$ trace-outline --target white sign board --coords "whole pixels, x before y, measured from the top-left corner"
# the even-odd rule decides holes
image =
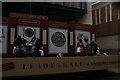
[[[75,47],[77,43],[80,39],[81,39],[85,47],[86,44],[90,44],[91,39],[91,35],[90,31],[77,30],[75,30]]]
[[[53,54],[64,53],[68,53],[68,31],[65,29],[53,28],[49,28],[48,39],[49,40],[48,43],[49,47],[48,45],[49,49],[48,48],[49,52],[48,50],[49,54]]]
[[[8,35],[7,37],[8,31],[8,26],[6,25],[2,25],[2,27],[0,27],[0,50],[1,52],[0,53],[5,54],[7,53],[7,41]]]
[[[40,37],[40,28],[39,27],[27,26],[18,25],[17,29],[17,33],[19,33],[16,35],[20,35],[20,36],[28,41],[29,41],[35,36],[36,37]]]

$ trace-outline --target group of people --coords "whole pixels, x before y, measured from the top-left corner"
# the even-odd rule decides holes
[[[94,40],[92,40],[90,44],[86,43],[85,45],[82,41],[82,39],[80,39],[77,43],[76,45],[77,49],[77,55],[80,56],[93,56],[97,55],[97,53],[99,50],[98,46]]]
[[[13,50],[14,56],[22,57],[25,56],[32,56],[30,57],[35,56],[41,56],[42,55],[43,57],[43,51],[41,49],[42,49],[41,46],[41,42],[40,38],[36,37],[38,38],[34,37],[29,41],[28,41],[25,39],[20,37],[22,36],[18,35],[19,36],[15,39],[13,45],[14,43],[14,47]],[[31,51],[30,53],[30,49],[32,49]],[[29,53],[27,51],[28,49]],[[42,53],[40,52],[42,51]]]
[[[23,57],[24,56],[44,56],[43,47],[41,47],[41,42],[40,38],[33,37],[30,41],[25,40],[27,39],[21,38],[21,37],[19,34],[18,36],[14,41],[14,46],[13,50],[14,56],[19,56]],[[87,44],[83,43],[82,39],[79,39],[76,45],[77,49],[77,56],[93,56],[97,55],[97,53],[99,49],[95,41],[93,39],[90,44],[86,43]],[[28,51],[31,50],[33,51],[27,53],[26,49],[28,49]],[[26,44],[31,44],[29,46]],[[32,46],[32,50],[31,47],[30,46]]]

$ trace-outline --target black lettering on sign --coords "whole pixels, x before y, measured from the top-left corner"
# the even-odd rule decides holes
[[[60,69],[61,66],[58,62],[57,64]]]
[[[80,62],[80,66],[82,66],[82,62]]]
[[[48,64],[44,64],[44,69],[47,68],[48,68]]]
[[[41,66],[42,65],[38,64],[38,67],[41,68]]]
[[[23,70],[28,68],[26,66],[24,63],[23,65]]]
[[[51,63],[51,68],[54,68],[54,63]]]
[[[30,69],[34,69],[34,64],[30,64]]]
[[[34,69],[34,64],[23,64],[23,70],[32,69]]]
[[[73,63],[71,61],[71,67],[74,67]]]
[[[88,62],[87,65],[88,66],[91,64]]]
[[[67,62],[65,63],[63,63],[63,67],[66,67],[67,69],[68,65]]]

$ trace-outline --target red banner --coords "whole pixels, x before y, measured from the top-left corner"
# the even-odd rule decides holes
[[[34,25],[39,26],[40,25],[40,21],[39,20],[27,19],[19,19],[18,22],[19,24],[26,25]]]
[[[7,24],[8,22],[8,18],[6,17],[0,17],[0,24],[3,23],[3,24]]]
[[[56,27],[67,28],[68,27],[68,23],[62,22],[53,21],[49,21],[49,26],[52,27]]]
[[[44,20],[48,20],[48,16],[35,15],[27,14],[15,13],[10,13],[9,15],[10,17],[23,18],[35,19]]]

